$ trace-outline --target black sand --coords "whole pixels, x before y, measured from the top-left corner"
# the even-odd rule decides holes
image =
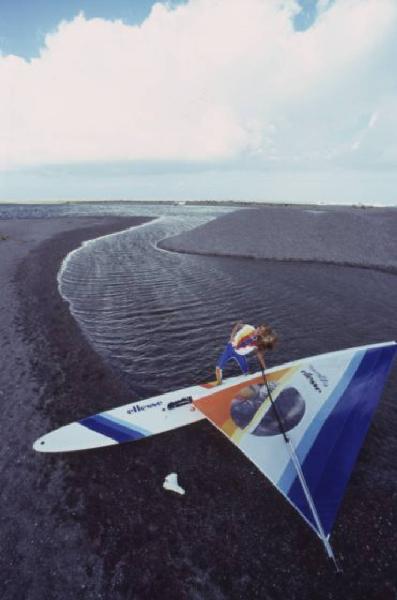
[[[262,208],[247,209],[227,214],[190,232],[165,240],[161,243],[161,247],[179,252],[188,252],[211,255],[234,256],[275,260],[305,262],[317,262],[373,268],[397,272],[397,209],[333,207],[331,208],[290,206],[278,207],[267,206]]]
[[[81,241],[139,224],[147,219],[65,218],[61,219],[0,221],[0,231],[5,239],[0,242],[0,275],[2,283],[0,301],[0,326],[2,342],[2,366],[0,376],[0,395],[2,410],[1,430],[2,450],[0,463],[2,476],[1,511],[0,597],[4,599],[25,598],[76,598],[87,585],[87,569],[93,569],[98,562],[87,545],[74,511],[68,508],[72,491],[65,488],[67,465],[63,459],[45,461],[31,449],[33,441],[42,433],[69,420],[72,413],[96,412],[99,403],[126,403],[128,394],[120,378],[115,376],[93,351],[70,314],[68,306],[58,293],[56,276],[63,259],[69,251],[79,246]],[[88,553],[88,560],[80,561],[84,552]]]
[[[55,277],[63,257],[83,240],[126,227],[137,220],[95,219],[60,219],[43,221],[0,222],[0,230],[11,238],[0,242],[2,365],[0,377],[2,451],[1,455],[0,596],[3,600],[48,598],[55,599],[245,599],[382,598],[396,598],[396,489],[374,488],[356,475],[352,478],[333,537],[335,550],[345,570],[338,576],[326,561],[320,542],[253,467],[246,468],[246,459],[205,422],[133,445],[66,455],[38,455],[31,450],[32,442],[45,431],[108,407],[120,405],[131,399],[120,374],[112,372],[91,349],[59,295]],[[188,493],[182,498],[164,492],[161,486],[164,475],[175,469]],[[235,473],[234,494],[230,495],[230,471]]]

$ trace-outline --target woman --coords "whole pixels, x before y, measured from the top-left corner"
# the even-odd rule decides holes
[[[277,340],[277,335],[272,330],[270,326],[264,324],[257,327],[239,322],[234,325],[231,334],[230,339],[216,366],[216,381],[219,386],[222,382],[223,370],[228,361],[234,359],[239,365],[241,370],[244,374],[248,374],[248,365],[246,356],[250,354],[255,353],[262,371],[264,371],[266,367],[264,356],[265,350],[273,348]]]

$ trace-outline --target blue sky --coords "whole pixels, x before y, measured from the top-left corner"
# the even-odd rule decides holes
[[[73,19],[79,12],[84,12],[87,18],[100,17],[111,20],[121,19],[124,23],[133,24],[141,23],[148,15],[153,4],[153,0],[16,0],[1,0],[0,7],[0,46],[3,54],[15,54],[27,58],[31,58],[38,55],[46,34],[56,29],[60,21]]]
[[[91,199],[202,199],[340,203],[397,204],[396,179],[397,76],[393,58],[397,50],[397,3],[393,0],[196,0],[157,4],[147,0],[34,0],[1,0],[0,7],[0,201],[21,201]]]

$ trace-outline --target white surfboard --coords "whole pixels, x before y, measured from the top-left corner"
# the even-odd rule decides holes
[[[193,402],[210,394],[219,389],[212,383],[197,385],[159,395],[145,400],[130,403],[118,408],[103,412],[69,424],[40,437],[33,445],[33,449],[40,452],[64,452],[90,449],[118,444],[137,440],[194,423],[205,418],[203,414],[195,408]],[[223,389],[241,382],[247,385],[254,382],[260,378],[260,374],[235,377],[225,380],[221,387]]]

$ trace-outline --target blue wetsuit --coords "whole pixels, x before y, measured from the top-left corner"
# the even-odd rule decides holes
[[[226,364],[229,360],[234,359],[238,364],[241,370],[244,374],[248,374],[248,363],[245,356],[237,353],[234,348],[231,342],[229,342],[226,347],[224,351],[220,357],[217,363],[217,367],[223,370]]]

